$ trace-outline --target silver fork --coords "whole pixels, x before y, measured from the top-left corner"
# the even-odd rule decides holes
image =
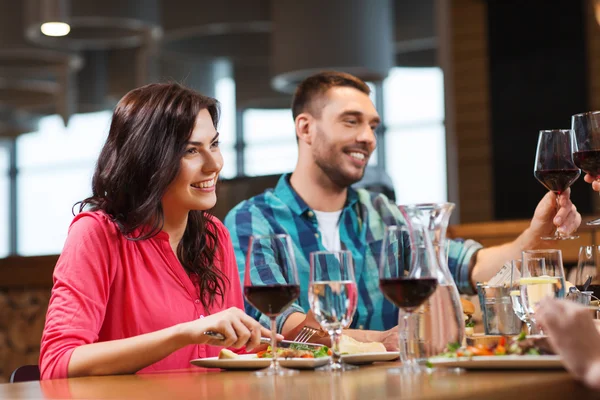
[[[307,343],[318,331],[319,330],[306,326],[304,326],[293,340],[293,341],[303,343]]]
[[[293,340],[294,342],[303,343],[307,343],[319,330],[306,326],[304,326]],[[210,336],[219,340],[224,340],[225,338],[223,335],[217,332],[207,331],[203,334]]]

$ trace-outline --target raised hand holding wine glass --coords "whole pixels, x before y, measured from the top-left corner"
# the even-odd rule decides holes
[[[258,310],[269,317],[271,321],[271,331],[272,335],[271,346],[273,357],[269,367],[255,373],[260,376],[279,375],[290,375],[299,372],[294,370],[284,368],[279,365],[277,354],[277,329],[276,318],[299,297],[300,290],[295,259],[290,236],[285,234],[275,234],[277,235],[254,236],[250,238],[246,262],[244,280],[244,294],[247,301]],[[280,272],[277,276],[273,276],[273,269]],[[272,278],[265,283],[264,279],[265,275]],[[271,268],[274,263],[279,268]]]
[[[328,332],[331,338],[331,344],[332,356],[330,364],[319,370],[338,371],[353,369],[357,367],[342,363],[339,342],[342,334],[342,330],[350,325],[357,306],[357,292],[352,255],[350,251],[318,251],[310,253],[309,290],[308,294],[310,306],[315,318],[324,330]]]
[[[559,196],[569,188],[580,176],[580,171],[573,159],[573,152],[577,150],[577,144],[575,143],[572,131],[568,129],[557,129],[553,130],[544,130],[540,131],[538,141],[534,171],[534,177],[556,196],[556,210],[560,210]],[[557,229],[554,235],[541,237],[542,240],[561,240],[576,239],[579,237],[562,233]]]

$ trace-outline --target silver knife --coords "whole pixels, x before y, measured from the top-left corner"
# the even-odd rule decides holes
[[[320,344],[299,342],[286,340],[282,340],[277,342],[277,346],[283,348],[289,348],[295,345],[305,346],[312,349],[319,349],[325,345]],[[203,335],[209,336],[218,340],[224,340],[225,338],[221,333],[217,332],[210,331],[206,331]],[[261,337],[260,344],[271,344],[271,338]]]

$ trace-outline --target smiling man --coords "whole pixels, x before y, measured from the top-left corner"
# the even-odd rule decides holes
[[[389,350],[398,347],[397,329],[398,309],[384,298],[378,286],[378,260],[385,226],[405,224],[397,206],[384,195],[349,187],[363,177],[368,160],[377,145],[375,131],[380,123],[380,118],[369,96],[370,89],[363,81],[349,74],[331,71],[313,75],[300,83],[293,98],[292,109],[298,143],[298,161],[294,172],[281,177],[276,187],[239,204],[226,216],[225,223],[231,234],[242,282],[249,236],[288,233],[293,242],[301,289],[299,300],[278,318],[278,331],[290,335],[302,324],[314,325],[315,321],[305,314],[310,308],[308,298],[309,252],[344,249],[352,252],[359,295],[357,309],[350,329],[344,332],[360,341],[375,341],[384,343]],[[543,246],[540,236],[553,232],[555,222],[564,232],[572,232],[579,226],[581,219],[567,193],[561,195],[561,209],[556,213],[554,193],[547,194],[538,205],[529,228],[513,242],[484,249],[475,241],[451,241],[449,247],[449,267],[460,292],[474,294],[474,282],[487,280],[508,260],[519,257],[523,249]],[[265,283],[282,281],[281,274],[275,264],[270,272],[261,271]],[[268,327],[268,318],[259,314],[249,304],[245,310]]]

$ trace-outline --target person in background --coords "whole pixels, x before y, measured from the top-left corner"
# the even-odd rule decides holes
[[[41,341],[40,366],[42,379],[144,372],[188,368],[190,359],[216,356],[223,345],[250,350],[259,345],[261,335],[269,336],[269,331],[243,312],[243,298],[230,236],[224,226],[207,212],[216,204],[215,184],[223,164],[217,129],[219,110],[217,101],[176,84],[150,84],[131,91],[122,98],[114,112],[108,136],[98,160],[92,183],[92,195],[81,202],[53,275],[54,282]],[[206,331],[218,332],[226,337],[222,342],[205,335]]]
[[[276,187],[239,204],[228,213],[224,223],[230,231],[242,280],[249,239],[252,235],[289,233],[293,241],[301,287],[300,299],[278,318],[278,331],[291,338],[304,325],[319,327],[309,311],[308,294],[308,255],[312,251],[345,249],[352,251],[359,293],[357,310],[350,329],[344,333],[360,341],[380,341],[390,350],[397,349],[398,343],[397,330],[398,310],[384,298],[378,286],[378,260],[385,226],[404,223],[397,206],[384,195],[349,187],[362,178],[369,159],[376,146],[375,132],[381,120],[369,96],[371,90],[363,81],[349,74],[327,70],[311,76],[298,85],[292,101],[292,109],[298,145],[298,160],[294,171],[281,177]],[[475,294],[474,282],[487,280],[497,272],[505,261],[518,257],[523,249],[547,246],[539,237],[553,232],[556,226],[567,234],[579,228],[581,217],[571,202],[568,191],[560,196],[561,209],[555,210],[555,195],[551,192],[542,198],[535,211],[529,227],[515,241],[498,246],[483,249],[481,245],[471,240],[451,240],[449,247],[449,268],[460,291],[465,294]],[[266,326],[268,319],[248,305],[246,310]],[[270,274],[264,274],[266,283],[279,277],[275,267]]]

